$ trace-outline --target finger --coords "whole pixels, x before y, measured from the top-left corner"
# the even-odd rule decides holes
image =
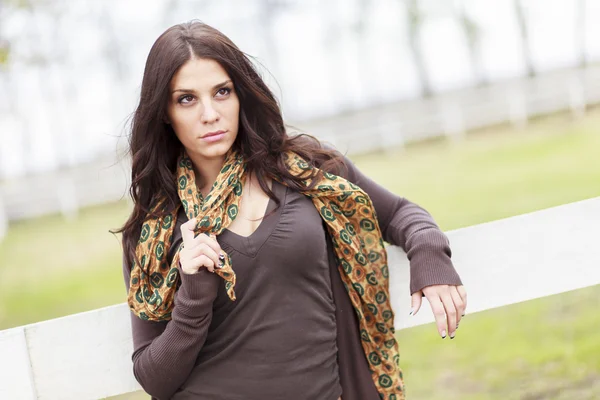
[[[188,247],[192,246],[192,242],[194,238],[194,232],[196,224],[196,220],[197,219],[193,218],[182,224],[180,228],[184,245],[184,247]]]
[[[457,311],[451,296],[449,290],[443,292],[440,296],[445,310],[449,335],[452,340],[455,337],[457,320]]]
[[[205,244],[211,248],[217,255],[219,259],[216,263],[217,266],[219,263],[224,261],[225,257],[225,254],[218,243],[214,234],[210,234],[210,236],[206,235],[199,235],[196,239],[201,243]]]
[[[214,234],[203,233],[198,235],[185,246],[184,249],[192,249],[187,258],[197,257],[201,254],[205,254],[209,255],[215,264],[216,268],[223,268],[226,257],[226,253],[221,248]],[[211,251],[204,251],[203,248],[207,248]]]
[[[456,327],[458,328],[460,322],[464,313],[464,309],[465,309],[463,301],[456,287],[457,286],[451,286],[450,289],[450,294],[452,298],[454,304],[456,308],[457,314],[457,318]]]
[[[440,298],[437,294],[433,295],[429,295],[425,293],[427,299],[430,303],[431,308],[434,315],[435,320],[438,331],[440,335],[443,339],[447,336],[447,322],[443,304]]]
[[[415,316],[417,313],[420,309],[422,302],[423,291],[418,291],[414,293],[413,293],[411,297],[411,311],[409,315]]]
[[[220,260],[218,254],[214,251],[212,247],[205,243],[201,243],[192,249],[188,250],[187,257],[190,259],[194,259],[202,255],[206,255],[208,257],[213,261],[214,265],[220,265]]]
[[[466,290],[463,285],[459,285],[461,286],[457,286],[456,288],[461,297],[462,301],[464,305],[464,310],[463,308],[462,316],[464,316],[466,312],[467,304],[467,294]]]
[[[207,256],[203,254],[199,256],[192,259],[191,261],[191,265],[199,269],[203,267],[206,267],[210,272],[214,272],[215,266],[215,264],[212,259]]]

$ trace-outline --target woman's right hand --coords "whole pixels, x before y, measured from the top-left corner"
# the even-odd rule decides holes
[[[180,263],[182,272],[186,274],[195,274],[203,267],[207,268],[210,272],[214,272],[215,268],[221,268],[226,255],[221,249],[214,235],[201,234],[194,238],[194,229],[197,223],[197,219],[192,219],[181,225],[181,231],[183,242],[183,247],[180,252]]]

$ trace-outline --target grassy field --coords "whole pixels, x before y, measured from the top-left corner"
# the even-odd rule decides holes
[[[405,149],[353,158],[361,170],[389,189],[418,203],[430,211],[445,231],[592,197],[600,196],[600,113],[596,112],[577,122],[561,115],[537,121],[521,132],[501,127],[469,134],[463,143],[450,143],[443,140],[409,146]],[[404,370],[410,399],[600,399],[600,314],[597,309],[600,290],[599,286],[466,316],[455,341],[441,340],[431,325],[401,331],[398,336],[402,352],[401,364]],[[15,223],[0,246],[0,329],[43,320],[121,302],[125,300],[119,241],[107,230],[121,226],[128,213],[128,203],[122,202],[84,210],[76,220],[68,221],[56,216]],[[138,394],[120,398],[139,398]]]

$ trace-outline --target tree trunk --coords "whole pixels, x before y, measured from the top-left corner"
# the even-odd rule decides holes
[[[577,9],[576,12],[576,28],[577,32],[576,36],[577,44],[576,44],[579,51],[579,66],[582,68],[586,67],[588,63],[586,52],[586,20],[585,16],[586,10],[586,0],[579,0],[576,4]]]
[[[478,86],[482,86],[487,84],[488,80],[483,67],[480,49],[480,29],[476,22],[468,16],[463,2],[458,7],[457,17],[463,31],[464,37],[468,47],[469,51],[470,64]]]
[[[418,4],[418,0],[406,0],[405,4],[407,8],[408,30],[409,45],[412,53],[421,85],[421,94],[424,98],[430,96],[432,93],[429,75],[425,63],[422,53],[420,35],[419,35],[423,17],[420,12]]]
[[[534,77],[536,74],[531,55],[529,40],[529,35],[527,23],[527,18],[525,14],[521,0],[514,0],[514,4],[518,27],[522,42],[522,51],[524,60],[526,65],[527,73],[529,77]]]

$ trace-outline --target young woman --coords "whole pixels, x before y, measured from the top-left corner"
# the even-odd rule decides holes
[[[308,135],[288,136],[278,103],[243,52],[220,32],[198,21],[172,26],[157,39],[148,56],[142,83],[140,103],[134,115],[131,137],[133,211],[123,228],[124,272],[132,318],[134,375],[143,388],[156,399],[262,399],[385,400],[404,399],[404,385],[400,371],[387,283],[388,271],[384,240],[405,249],[411,262],[411,289],[414,313],[419,309],[423,295],[431,302],[441,337],[453,337],[466,305],[466,293],[451,263],[448,241],[427,212],[404,198],[397,197],[362,174],[347,158]]]

